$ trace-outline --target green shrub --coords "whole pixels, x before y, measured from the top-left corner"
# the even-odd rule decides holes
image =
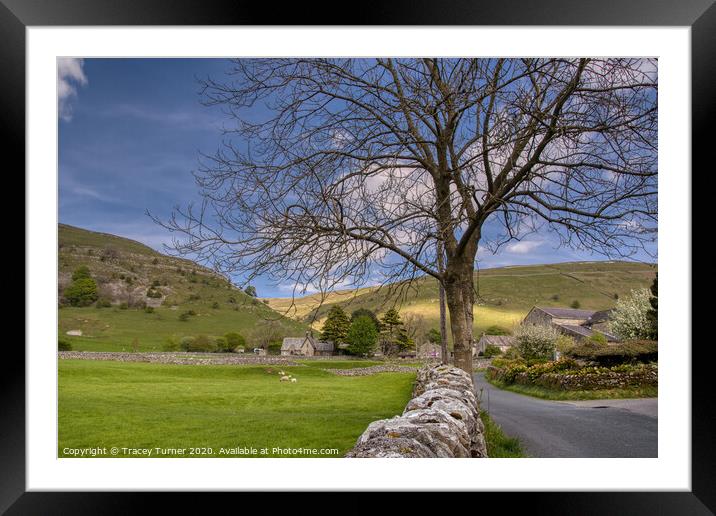
[[[127,302],[122,302],[121,304],[120,302],[119,309],[122,310],[126,310],[130,307],[129,306]]]
[[[155,311],[153,307],[151,306],[145,306],[144,308],[144,312],[150,314],[154,313]]]
[[[162,345],[162,350],[169,352],[179,351],[180,347],[180,340],[173,336],[171,337],[167,337],[164,341]]]
[[[191,316],[195,316],[196,312],[193,310],[189,310],[184,312],[179,315],[179,320],[184,322],[188,321]]]
[[[160,298],[163,296],[162,292],[154,288],[150,287],[146,292],[146,296],[150,298],[156,298],[154,299]]]
[[[575,339],[569,335],[560,334],[557,338],[555,342],[555,349],[563,354],[567,352],[571,349],[575,347],[576,343]]]
[[[217,350],[217,346],[214,340],[205,335],[200,335],[195,337],[191,346],[187,351],[202,352],[214,352]]]
[[[487,345],[484,350],[483,355],[485,358],[491,358],[502,354],[502,353],[501,349],[497,346],[493,345]]]
[[[589,340],[599,346],[606,346],[608,342],[606,337],[603,334],[599,333],[594,333],[594,334],[590,336]]]
[[[213,302],[211,306],[213,310],[214,309],[218,309],[220,308],[220,304],[216,301],[214,302]]]
[[[59,338],[58,339],[58,351],[70,351],[72,350],[72,346],[69,340],[68,340],[61,337]]]
[[[501,380],[507,383],[514,383],[516,376],[521,373],[526,372],[528,368],[525,364],[515,364],[505,368],[502,374]]]
[[[521,325],[516,329],[515,334],[516,345],[521,355],[526,359],[549,359],[554,356],[555,346],[559,333],[553,327],[545,325]]]
[[[508,329],[498,325],[491,325],[485,330],[485,334],[490,335],[510,335],[513,333]]]
[[[534,382],[538,378],[545,374],[569,371],[579,369],[578,363],[573,358],[561,358],[563,359],[532,365],[525,370],[526,375],[530,382]]]
[[[571,308],[575,309],[579,309],[581,306],[580,302],[578,300],[574,300],[570,305]]]
[[[179,343],[179,347],[184,351],[191,351],[195,338],[190,336],[185,336],[180,339]]]
[[[217,337],[213,339],[214,344],[216,347],[216,351],[221,352],[229,352],[233,351],[233,348],[229,347],[227,339],[224,337]]]
[[[514,346],[512,346],[506,350],[503,356],[504,358],[513,360],[516,359],[520,359],[522,358],[518,348]]]
[[[72,277],[72,281],[76,281],[82,279],[91,278],[90,269],[85,265],[81,265],[73,272]]]
[[[522,358],[512,359],[504,357],[499,357],[495,358],[492,362],[492,366],[499,368],[505,368],[514,365],[526,365],[526,363]]]
[[[65,289],[64,294],[65,299],[73,306],[88,306],[95,302],[98,298],[98,292],[97,285],[94,279],[85,276],[74,281]]]
[[[238,347],[246,348],[246,339],[240,334],[236,332],[230,332],[224,335],[227,342],[227,346],[230,350],[234,350]]]
[[[105,298],[99,298],[96,303],[96,307],[99,308],[108,308],[112,306],[111,302],[109,299]]]

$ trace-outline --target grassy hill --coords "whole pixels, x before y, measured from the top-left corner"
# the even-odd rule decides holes
[[[534,305],[569,307],[576,299],[581,308],[598,310],[614,307],[617,297],[625,296],[633,289],[650,286],[657,269],[655,265],[618,261],[561,263],[548,265],[514,266],[482,270],[475,274],[475,287],[479,295],[475,311],[475,330],[477,335],[493,324],[510,328],[518,323]],[[394,305],[404,314],[410,313],[422,316],[429,327],[437,327],[439,320],[438,291],[437,281],[423,277],[403,293],[399,293],[395,285],[381,288],[365,288],[352,291],[348,290],[330,294],[321,302],[321,294],[316,294],[292,300],[281,298],[269,299],[269,305],[276,310],[296,319],[320,328],[327,312],[334,304],[339,304],[350,312],[359,308],[367,308],[381,314]]]
[[[94,232],[61,224],[58,228],[59,244],[58,295],[61,303],[59,313],[59,334],[71,341],[73,349],[95,351],[130,351],[135,337],[141,351],[159,351],[168,337],[201,334],[219,336],[231,331],[239,332],[251,341],[256,332],[265,331],[268,326],[279,336],[302,335],[307,326],[301,322],[283,317],[262,302],[237,289],[225,278],[189,260],[164,255],[138,242],[109,234]],[[63,292],[70,283],[73,271],[86,264],[99,287],[100,302],[108,306],[71,307],[62,304]],[[66,331],[81,330],[83,336],[67,336]],[[194,312],[186,321],[180,320],[181,313]],[[148,292],[158,297],[147,297]]]

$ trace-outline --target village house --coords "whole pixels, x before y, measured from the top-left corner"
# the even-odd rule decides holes
[[[320,341],[312,336],[312,332],[307,331],[304,337],[295,338],[291,337],[284,338],[281,348],[281,355],[286,356],[294,355],[303,356],[332,356],[335,352],[335,345],[331,342]]]
[[[563,334],[567,335],[579,340],[587,340],[596,333],[604,335],[608,342],[618,342],[619,338],[609,332],[608,326],[611,310],[595,311],[565,308],[543,307],[534,306],[525,318],[522,324],[541,325],[551,325]]]
[[[513,346],[515,337],[503,335],[491,335],[483,334],[477,343],[473,347],[473,356],[477,356],[481,353],[484,353],[487,346],[497,346],[503,353]]]

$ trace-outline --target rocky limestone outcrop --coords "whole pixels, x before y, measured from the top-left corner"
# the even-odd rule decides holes
[[[452,458],[487,457],[484,435],[484,426],[479,416],[479,407],[470,376],[465,372],[453,366],[439,365],[425,367],[418,370],[412,399],[408,402],[402,415],[372,422],[359,438],[355,447],[345,455],[351,458],[381,457],[386,458]]]

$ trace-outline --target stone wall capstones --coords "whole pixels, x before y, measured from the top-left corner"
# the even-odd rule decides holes
[[[402,415],[372,422],[359,438],[354,448],[345,455],[350,458],[453,458],[487,457],[484,435],[484,426],[479,416],[479,406],[469,374],[456,367],[445,365],[431,365],[418,370],[412,399],[408,402]]]

